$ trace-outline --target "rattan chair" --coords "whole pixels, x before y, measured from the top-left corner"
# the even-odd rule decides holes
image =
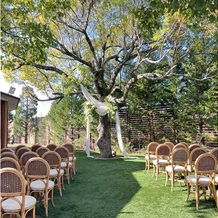
[[[62,189],[66,189],[64,187],[63,175],[64,177],[64,171],[65,170],[61,169],[61,158],[59,154],[57,152],[53,151],[49,151],[45,153],[44,153],[42,157],[45,160],[49,163],[50,167],[50,179],[54,180],[55,184],[58,188],[60,193],[60,196],[62,196]]]
[[[160,172],[166,173],[165,168],[169,163],[171,152],[171,148],[166,144],[160,144],[156,149],[155,154],[157,159],[153,160],[153,176],[156,175],[156,181],[158,178],[158,176]]]
[[[169,142],[164,142],[164,144],[168,145],[170,148],[172,152],[174,145],[174,143],[167,141]]]
[[[191,154],[192,150],[196,149],[194,148],[202,147],[198,144],[191,144],[188,148],[189,154]]]
[[[191,194],[195,194],[196,204],[196,208],[198,211],[199,207],[199,200],[202,195],[206,200],[206,197],[213,198],[215,201],[217,206],[217,201],[215,185],[215,175],[217,163],[215,156],[210,153],[205,153],[203,154],[202,154],[196,159],[195,164],[195,174],[186,176],[187,191],[187,195],[186,200],[187,202],[190,195]],[[190,187],[195,187],[193,188]],[[206,189],[208,188],[209,190]]]
[[[41,147],[37,149],[36,152],[40,157],[42,157],[44,153],[50,151],[47,147]]]
[[[9,157],[4,157],[0,159],[0,167],[1,169],[6,168],[13,168],[19,171],[19,173],[21,169],[20,166],[19,162],[13,158]]]
[[[50,167],[47,161],[43,159],[40,157],[35,157],[28,160],[25,166],[25,174],[27,182],[27,193],[34,196],[37,200],[37,202],[41,202],[44,205],[46,217],[48,217],[48,201],[51,200],[53,206],[55,206],[54,203],[53,197],[54,183],[50,178]]]
[[[20,159],[20,163],[21,169],[24,175],[25,175],[25,166],[28,160],[34,157],[39,157],[39,155],[35,152],[31,151],[27,151],[29,152],[26,152],[22,155]]]
[[[38,144],[34,144],[33,146],[32,144],[31,151],[36,152],[38,148],[42,147],[42,145]]]
[[[16,160],[17,162],[18,160],[18,159],[14,152],[3,152],[0,156],[2,158],[6,157],[10,157]]]
[[[186,142],[182,142],[184,141],[180,142],[178,142],[183,144],[186,145],[187,149],[189,146],[190,145]]]
[[[54,151],[58,146],[55,144],[49,144],[46,146],[49,150]]]
[[[4,153],[5,152],[12,152],[13,154],[13,150],[9,148],[3,148],[1,149],[0,150],[0,154]]]
[[[218,162],[218,148],[214,148],[211,150],[211,154],[213,154],[216,158]],[[218,173],[218,164],[216,168],[216,173]]]
[[[72,167],[72,162],[69,161],[69,152],[67,148],[59,146],[59,147],[56,148],[55,151],[56,152],[60,155],[61,159],[61,168],[65,170],[65,175],[68,181],[68,184],[70,184],[70,178],[72,178],[73,179],[71,171]]]
[[[69,161],[73,162],[72,163],[72,168],[75,176],[76,172],[76,160],[75,153],[75,149],[73,145],[74,144],[68,143],[66,143],[62,145],[64,147],[68,149],[69,153]]]
[[[30,150],[30,149],[26,147],[23,147],[19,149],[16,154],[17,157],[20,164],[20,159],[22,155],[26,152],[29,152]]]
[[[194,173],[195,162],[198,157],[202,154],[206,153],[207,152],[204,148],[199,146],[200,147],[197,147],[194,149],[192,151],[189,155],[189,162],[187,168],[187,174],[191,174]]]
[[[17,145],[14,150],[14,152],[17,156],[17,151],[21,148],[26,147],[26,145],[24,145],[20,144],[22,145]]]
[[[5,168],[0,170],[0,179],[1,183],[0,187],[1,201],[0,199],[1,204],[1,208],[2,216],[0,217],[14,216],[23,218],[27,217],[27,213],[31,211],[32,211],[32,218],[35,218],[35,211],[36,199],[32,196],[26,195],[26,181],[24,177],[18,170],[11,168]]]
[[[166,169],[166,180],[165,187],[167,184],[169,179],[170,181],[171,179],[171,191],[175,190],[174,189],[174,183],[177,182],[184,182],[184,180],[182,180],[182,175],[184,175],[184,179],[186,178],[187,174],[187,166],[189,158],[188,152],[187,149],[181,148],[180,147],[178,148],[173,150],[171,154],[170,164],[166,166],[165,171]]]
[[[188,148],[185,144],[181,143],[176,144],[173,148],[173,150],[174,150],[178,148],[185,148],[183,149],[187,150],[188,153]]]
[[[151,166],[151,162],[155,159],[156,159],[155,151],[157,147],[160,144],[156,142],[150,142],[147,147],[147,149],[145,157],[145,170],[148,170],[149,171]]]

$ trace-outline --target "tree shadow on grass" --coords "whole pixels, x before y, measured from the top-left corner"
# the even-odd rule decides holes
[[[139,190],[140,186],[131,172],[143,169],[144,165],[144,162],[130,161],[126,161],[122,158],[116,158],[112,160],[106,160],[87,158],[85,152],[79,152],[76,153],[77,159],[77,172],[74,176],[74,180],[68,185],[65,179],[65,190],[63,190],[63,197],[59,196],[59,192],[55,187],[54,197],[55,207],[52,207],[49,202],[49,217],[54,218],[93,218],[108,217],[112,218],[117,216],[123,208]],[[45,217],[44,208],[40,205],[37,204],[36,213],[38,216]],[[92,155],[97,155],[97,153],[92,153]]]

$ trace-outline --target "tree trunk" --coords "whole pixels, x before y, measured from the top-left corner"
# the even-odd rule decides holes
[[[99,134],[99,137],[97,141],[97,144],[100,150],[100,157],[103,158],[112,158],[111,141],[110,126],[110,122],[108,118],[108,115],[104,115],[106,116],[100,116],[99,120],[99,124],[97,130]]]

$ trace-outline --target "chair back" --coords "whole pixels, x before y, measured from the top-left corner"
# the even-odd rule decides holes
[[[21,168],[23,171],[26,169],[24,168],[28,160],[34,157],[38,157],[40,156],[36,153],[32,151],[27,151],[29,152],[26,152],[21,156],[20,161]]]
[[[60,155],[62,161],[69,162],[69,152],[67,148],[63,147],[60,147],[60,146],[56,148],[55,151],[56,152]]]
[[[44,153],[49,152],[47,151],[51,151],[46,147],[41,147],[37,149],[36,152],[40,157],[42,157]]]
[[[178,148],[182,148],[188,151],[188,149],[186,145],[182,143],[180,143],[176,144],[173,148],[173,150],[174,150]]]
[[[64,147],[68,149],[70,155],[74,155],[75,151],[73,144],[69,143],[66,143],[62,145]]]
[[[174,149],[171,154],[171,164],[174,165],[187,165],[188,163],[189,157],[188,150],[181,147]]]
[[[50,168],[60,168],[61,160],[61,158],[59,154],[55,151],[49,151],[45,153],[44,153],[42,157],[43,159],[47,161],[50,166]]]
[[[196,148],[202,147],[198,144],[191,144],[188,148],[188,150],[190,155],[192,151]]]
[[[195,175],[211,175],[215,176],[216,171],[217,161],[214,155],[210,153],[205,153],[203,154],[202,154],[196,159],[195,164]]]
[[[155,154],[155,151],[157,147],[159,144],[158,142],[150,142],[147,147],[147,153],[150,154]]]
[[[200,147],[196,147],[196,148],[192,150],[192,151],[189,155],[189,163],[194,165],[195,162],[198,157],[202,154],[206,153],[206,150],[204,148]]]
[[[158,159],[162,158],[164,159],[168,159],[171,153],[171,149],[169,145],[165,144],[159,144],[157,147],[155,152],[157,160]]]
[[[30,150],[30,149],[26,147],[23,147],[19,149],[16,154],[17,156],[19,162],[21,157],[25,152],[29,152]]]
[[[18,159],[14,152],[5,152],[0,155],[1,158],[8,157],[15,159],[17,162],[18,160]]]
[[[15,148],[14,152],[17,156],[17,151],[21,148],[26,147],[26,145],[24,145],[20,144],[22,145],[17,145]]]
[[[55,144],[49,144],[46,146],[49,150],[54,151],[58,146]]]
[[[213,154],[216,158],[218,162],[218,148],[214,148],[211,150],[211,154]]]
[[[164,142],[164,144],[168,145],[170,148],[172,152],[174,145],[172,142]]]
[[[16,169],[20,171],[20,166],[18,161],[13,158],[9,157],[3,157],[5,158],[1,158],[0,163],[0,167],[1,169],[6,168],[12,168]]]
[[[11,168],[4,168],[0,170],[0,182],[1,180],[0,191],[1,196],[4,200],[4,198],[20,196],[24,199],[26,191],[26,182],[24,177],[20,172],[19,170]],[[22,205],[21,203],[21,207],[24,207],[23,203]],[[24,202],[24,200],[20,201],[23,202]],[[21,210],[23,209],[25,208],[21,208]]]
[[[31,151],[36,152],[38,148],[42,147],[42,145],[38,144],[34,144],[33,146],[32,144]]]
[[[12,152],[13,154],[13,150],[9,148],[3,148],[0,150],[0,154],[3,154],[5,152]]]
[[[189,146],[190,145],[186,142],[179,142],[179,145],[181,143],[185,145],[186,145],[187,149]]]

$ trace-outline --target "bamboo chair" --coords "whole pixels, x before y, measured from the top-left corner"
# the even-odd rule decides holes
[[[145,170],[148,170],[149,172],[150,168],[151,165],[150,165],[153,160],[156,159],[155,151],[157,147],[159,144],[160,143],[154,142],[150,142],[147,147],[147,149],[145,157]]]
[[[9,157],[3,157],[2,159],[1,157],[0,163],[0,167],[1,169],[6,168],[13,168],[19,171],[19,173],[21,169],[18,161],[13,158]]]
[[[14,152],[3,152],[0,156],[2,158],[6,157],[10,157],[16,160],[17,162],[18,160],[18,159]]]
[[[215,156],[210,153],[205,153],[203,154],[202,154],[196,159],[195,164],[195,174],[186,176],[187,194],[186,200],[187,202],[190,195],[191,194],[195,194],[196,204],[196,208],[198,211],[199,207],[199,200],[202,195],[206,200],[206,197],[213,198],[215,201],[217,206],[217,201],[215,185],[215,175],[217,163]],[[209,194],[206,188],[210,189],[210,193]],[[195,188],[191,189],[192,185]]]
[[[12,152],[13,154],[13,150],[9,148],[3,148],[0,150],[0,154],[3,154],[5,152]]]
[[[2,217],[9,216],[14,216],[23,218],[27,217],[27,213],[31,211],[31,218],[35,218],[35,211],[36,199],[32,196],[26,195],[26,181],[24,177],[20,172],[21,171],[11,168],[5,168],[0,170],[0,175],[1,187],[0,185],[1,201],[0,199],[1,207]]]
[[[63,147],[60,147],[60,146],[56,148],[55,151],[56,152],[60,155],[61,159],[61,168],[64,169],[66,178],[67,178],[68,182],[69,185],[70,183],[70,176],[73,180],[72,174],[70,175],[71,170],[72,166],[72,162],[69,161],[69,152],[67,148]]]
[[[189,154],[191,154],[192,150],[196,149],[194,148],[202,147],[198,144],[191,144],[188,148]]]
[[[187,175],[187,166],[189,158],[188,152],[187,148],[185,149],[181,147],[174,149],[172,153],[171,154],[171,158],[170,165],[167,165],[165,171],[166,169],[166,180],[165,187],[167,184],[169,179],[170,181],[171,179],[171,191],[175,190],[174,189],[174,183],[176,182],[180,182],[178,183],[184,182],[181,177],[183,173],[185,179]]]
[[[156,175],[156,181],[158,178],[158,176],[160,172],[166,173],[165,168],[169,163],[169,161],[171,153],[171,149],[168,145],[164,144],[160,144],[156,149],[155,154],[157,159],[153,160],[153,176]]]
[[[194,172],[195,168],[194,169],[195,165],[195,162],[198,157],[202,154],[206,153],[206,150],[204,148],[200,147],[196,147],[196,148],[192,150],[191,154],[189,154],[189,162],[187,168],[187,174],[192,174]]]
[[[72,168],[75,176],[76,172],[76,160],[75,153],[75,149],[73,145],[74,144],[68,143],[66,143],[62,145],[64,147],[68,149],[69,153],[69,161],[73,162],[72,163]]]
[[[53,179],[55,184],[58,188],[60,193],[60,196],[62,196],[62,188],[64,191],[64,180],[63,182],[64,171],[65,170],[61,169],[61,158],[59,154],[57,152],[53,151],[49,151],[45,153],[44,153],[42,157],[45,160],[49,163],[50,167],[50,179]]]
[[[38,148],[42,147],[42,145],[38,144],[34,144],[33,146],[32,144],[31,151],[36,152]]]
[[[44,205],[46,217],[48,217],[48,201],[51,200],[53,206],[55,207],[53,198],[54,182],[50,180],[50,174],[49,176],[50,171],[50,167],[47,161],[43,159],[40,157],[35,157],[28,160],[25,166],[25,172],[27,183],[27,194],[32,195],[32,193],[37,200],[37,202],[41,202]]]
[[[49,144],[46,146],[49,150],[54,151],[58,146],[55,144]]]
[[[36,151],[36,152],[41,158],[43,155],[43,154],[49,151],[51,151],[46,147],[39,147]]]

